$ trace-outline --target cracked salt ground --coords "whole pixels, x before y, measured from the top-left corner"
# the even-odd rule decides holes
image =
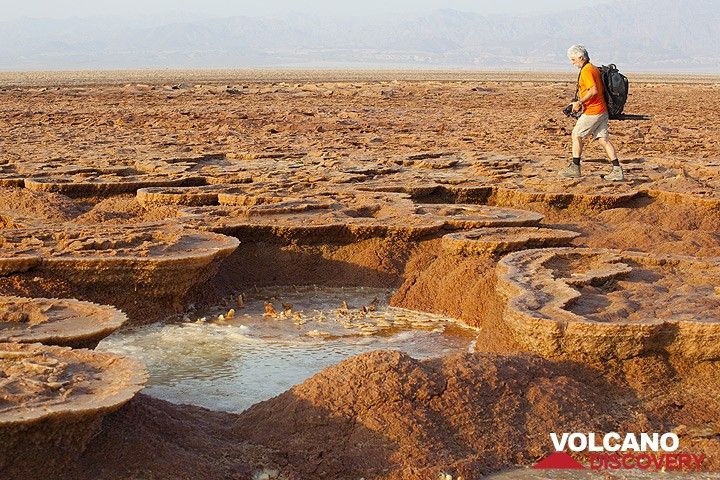
[[[249,294],[228,318],[226,308],[196,314],[180,323],[156,324],[114,334],[101,342],[97,349],[129,355],[145,362],[151,376],[144,393],[176,403],[194,404],[214,410],[239,412],[258,402],[279,394],[323,369],[350,356],[377,349],[401,350],[419,359],[472,350],[474,333],[445,317],[390,307],[387,302],[392,290],[371,288],[284,287],[263,289]]]

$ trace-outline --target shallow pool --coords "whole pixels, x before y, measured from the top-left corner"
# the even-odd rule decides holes
[[[427,358],[472,349],[474,332],[445,317],[388,307],[391,290],[364,288],[285,287],[257,290],[236,304],[187,316],[182,321],[148,326],[114,334],[101,342],[97,349],[130,355],[145,362],[151,375],[144,393],[176,403],[194,404],[215,410],[238,412],[257,402],[273,397],[325,368],[353,355],[377,349],[401,350],[416,358]],[[236,311],[228,317],[228,311],[232,305]]]

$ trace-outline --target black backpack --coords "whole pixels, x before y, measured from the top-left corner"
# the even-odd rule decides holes
[[[599,68],[604,88],[604,95],[608,110],[609,118],[614,119],[622,118],[622,113],[628,96],[629,84],[627,77],[620,73],[614,63],[607,66],[603,65]]]

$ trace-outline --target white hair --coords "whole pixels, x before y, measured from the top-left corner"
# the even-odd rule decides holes
[[[589,57],[588,53],[586,49],[583,45],[572,45],[567,51],[567,55],[570,60],[577,58],[581,58],[585,60],[585,61],[589,61]]]

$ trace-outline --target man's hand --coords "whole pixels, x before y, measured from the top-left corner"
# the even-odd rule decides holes
[[[575,113],[579,112],[582,108],[583,106],[582,102],[578,101],[576,101],[572,103],[572,112]]]

